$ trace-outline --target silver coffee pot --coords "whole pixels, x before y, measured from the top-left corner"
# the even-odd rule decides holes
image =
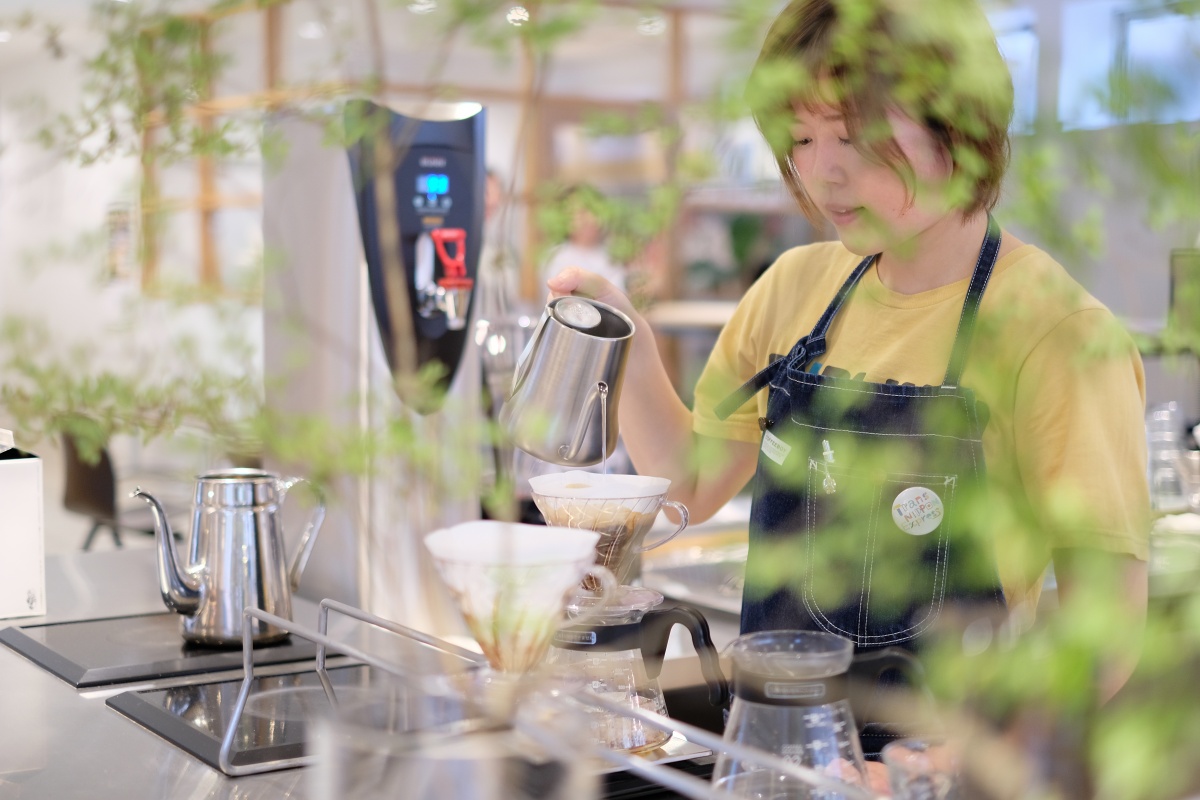
[[[179,564],[170,525],[159,501],[139,488],[132,495],[144,498],[151,507],[155,522],[160,595],[169,609],[183,615],[183,639],[208,645],[241,646],[244,608],[254,607],[291,620],[291,592],[297,587],[325,513],[325,505],[320,499],[312,511],[291,564],[287,564],[279,512],[286,494],[302,478],[283,478],[267,472],[237,468],[203,474],[197,477],[192,527],[186,567]],[[288,632],[255,619],[255,644],[282,640]]]
[[[626,315],[607,304],[576,296],[566,296],[553,299],[546,307],[517,365],[511,392],[500,413],[500,423],[515,446],[540,459],[557,465],[578,467],[596,464],[613,452],[618,440],[617,407],[626,363],[635,327]]]

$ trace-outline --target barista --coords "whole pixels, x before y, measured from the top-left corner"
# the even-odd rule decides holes
[[[1132,343],[1107,309],[1083,290],[1051,256],[1000,227],[991,217],[1008,160],[1013,87],[987,20],[974,5],[868,0],[849,19],[835,0],[792,0],[771,27],[751,79],[755,117],[800,208],[819,230],[831,225],[838,238],[787,250],[745,294],[709,357],[689,410],[674,392],[649,327],[613,283],[580,269],[568,269],[547,281],[552,295],[578,293],[620,307],[637,324],[620,409],[621,431],[638,472],[671,478],[671,498],[686,503],[695,519],[708,518],[752,480],[753,500],[741,630],[792,628],[823,630],[850,637],[860,650],[895,645],[918,651],[927,634],[959,608],[1007,618],[1035,609],[1044,571],[1053,560],[1061,604],[1073,601],[1084,578],[1105,575],[1133,621],[1145,617],[1148,543],[1143,367]],[[1127,678],[1133,664],[1120,664],[1098,679],[1097,694],[1106,700]]]

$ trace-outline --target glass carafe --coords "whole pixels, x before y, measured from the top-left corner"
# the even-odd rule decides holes
[[[727,651],[731,659],[733,700],[723,739],[768,751],[790,762],[814,769],[854,784],[865,785],[864,757],[849,699],[849,672],[855,659],[851,640],[824,632],[781,630],[747,634],[738,638]],[[722,788],[748,780],[746,773],[761,772],[763,768],[720,753],[713,772],[713,784]],[[890,650],[869,654],[873,670],[881,673],[890,668],[911,669],[911,655]],[[840,798],[836,791],[815,788],[789,797]]]
[[[681,605],[658,608],[664,599],[660,593],[642,587],[620,586],[607,604],[589,623],[561,629],[555,636],[548,660],[549,664],[566,672],[602,697],[639,709],[667,716],[667,709],[658,680],[671,630],[678,624],[687,629],[700,660],[701,669],[709,688],[709,700],[716,706],[723,705],[728,694],[706,619],[693,608]],[[634,753],[652,750],[666,743],[671,734],[642,724],[639,720],[592,707],[588,709],[590,728],[594,740],[610,748]],[[583,611],[594,602],[582,595],[569,609],[573,614]]]

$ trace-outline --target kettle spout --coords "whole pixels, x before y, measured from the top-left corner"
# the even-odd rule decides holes
[[[155,524],[155,531],[160,595],[168,608],[178,613],[188,615],[193,614],[199,609],[201,588],[199,580],[185,571],[180,567],[169,522],[161,505],[154,497],[144,492],[138,486],[130,497],[142,497],[151,508]]]

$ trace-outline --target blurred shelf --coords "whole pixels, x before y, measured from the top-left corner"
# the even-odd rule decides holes
[[[669,332],[694,331],[698,330],[719,331],[727,324],[737,305],[737,301],[671,301],[658,303],[645,314],[647,320],[658,332]]]
[[[749,213],[794,215],[800,213],[795,201],[781,182],[762,185],[700,186],[689,189],[685,195],[684,204],[688,210],[722,213]]]

